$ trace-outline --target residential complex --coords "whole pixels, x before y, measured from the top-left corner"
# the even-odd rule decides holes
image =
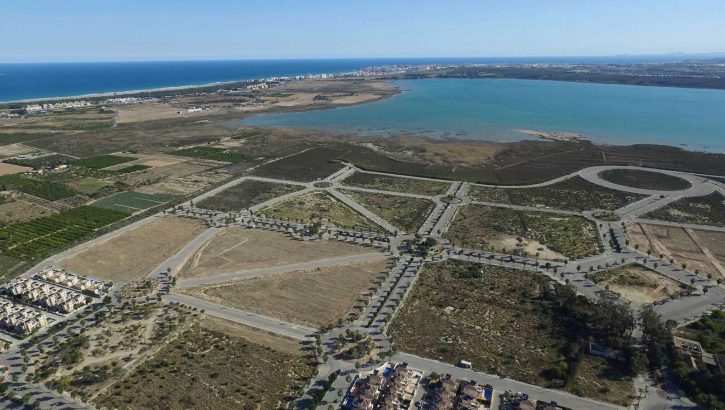
[[[18,278],[0,288],[1,292],[11,297],[18,298],[24,302],[54,312],[65,314],[71,313],[80,307],[87,304],[89,298],[79,292],[33,279]]]

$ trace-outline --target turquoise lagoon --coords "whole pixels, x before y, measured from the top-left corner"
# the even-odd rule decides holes
[[[254,116],[240,120],[240,124],[308,128],[368,135],[391,135],[402,132],[438,138],[457,138],[508,141],[532,138],[516,131],[522,129],[552,132],[570,132],[582,134],[595,143],[606,144],[626,144],[647,143],[679,146],[694,150],[725,152],[725,90],[672,88],[529,80],[493,79],[424,79],[392,81],[403,91],[394,97],[377,102],[333,109]]]

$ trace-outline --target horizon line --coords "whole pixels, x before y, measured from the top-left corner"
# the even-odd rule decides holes
[[[202,58],[198,59],[192,58],[149,59],[107,60],[79,60],[45,61],[4,61],[0,60],[0,64],[87,64],[110,63],[146,63],[169,62],[225,62],[254,61],[308,61],[331,60],[358,60],[431,59],[527,59],[568,58],[598,58],[653,57],[725,57],[725,51],[688,53],[680,52],[632,54],[624,53],[620,54],[588,55],[537,55],[507,56],[503,55],[497,56],[419,56],[355,57],[300,57],[278,58]]]

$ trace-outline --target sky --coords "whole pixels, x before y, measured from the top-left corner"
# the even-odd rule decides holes
[[[0,11],[0,62],[118,61],[135,60],[260,59],[398,57],[595,56],[721,52],[725,51],[725,0],[398,0],[244,0],[234,1],[212,0],[2,0]]]

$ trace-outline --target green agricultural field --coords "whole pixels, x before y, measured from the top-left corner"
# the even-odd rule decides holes
[[[435,204],[431,201],[423,199],[370,193],[345,190],[344,193],[350,196],[356,201],[395,226],[408,233],[415,233],[422,225],[435,206]]]
[[[8,175],[0,176],[0,189],[5,190],[14,190],[22,192],[45,199],[52,201],[61,199],[76,195],[76,192],[62,184],[54,182],[45,181],[22,176],[18,174]]]
[[[547,186],[535,188],[503,188],[476,186],[472,186],[469,192],[469,196],[476,201],[500,203],[556,209],[579,211],[599,209],[610,210],[615,210],[633,202],[643,199],[646,195],[635,194],[606,188],[589,182],[578,176]]]
[[[234,164],[248,161],[245,155],[239,153],[235,153],[223,148],[201,146],[199,147],[195,147],[183,149],[172,152],[173,155],[183,156],[208,160],[212,160],[232,163]]]
[[[38,132],[40,133],[17,132],[0,132],[0,145],[4,145],[17,143],[24,142],[41,139],[49,137],[53,135],[52,133],[46,133]]]
[[[409,193],[432,196],[441,195],[445,193],[451,184],[444,182],[389,176],[357,172],[344,180],[344,184],[351,186],[388,191]]]
[[[101,199],[91,204],[96,207],[123,212],[134,213],[165,204],[174,199],[174,197],[169,195],[151,194],[136,192],[121,192]]]
[[[521,253],[525,250],[532,256],[537,253],[537,249],[528,249],[516,243],[523,244],[529,241],[535,241],[553,251],[569,259],[577,259],[599,253],[600,244],[597,230],[593,223],[581,217],[553,215],[539,212],[525,212],[503,208],[478,205],[468,205],[460,208],[445,236],[457,245],[471,248],[500,251],[505,248],[507,253]],[[562,259],[549,256],[541,249],[541,259]]]
[[[684,179],[662,173],[642,170],[626,169],[615,169],[611,170],[602,171],[599,175],[602,179],[617,184],[635,188],[654,190],[681,190],[689,188],[692,185]]]
[[[308,223],[332,223],[341,228],[377,232],[383,230],[381,228],[336,199],[326,192],[316,191],[295,197],[259,211],[258,214],[273,218],[288,220],[296,220]]]
[[[270,199],[294,192],[299,191],[302,187],[295,185],[279,184],[253,180],[245,180],[240,183],[198,203],[197,206],[202,208],[224,212],[239,211],[264,202]]]
[[[651,212],[645,215],[644,218],[656,219],[674,222],[719,226],[725,226],[725,197],[717,191],[705,196],[684,198],[679,200],[664,207]]]
[[[76,160],[71,162],[72,165],[79,166],[96,169],[101,169],[115,165],[136,160],[138,158],[131,157],[112,155],[101,155],[99,156],[89,157]]]
[[[42,256],[75,242],[87,236],[99,228],[130,216],[128,213],[99,208],[92,206],[81,206],[76,208],[53,215],[11,225],[0,229],[0,251],[4,255],[23,260],[31,259],[37,256]]]

